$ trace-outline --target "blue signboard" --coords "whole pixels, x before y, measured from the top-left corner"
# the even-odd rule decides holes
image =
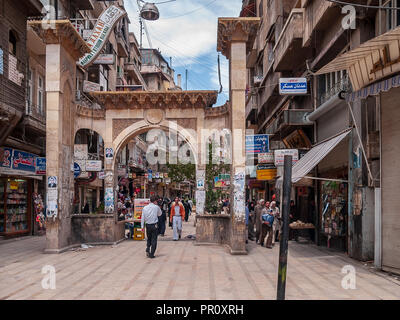
[[[39,175],[46,175],[46,158],[44,157],[37,157],[36,160],[36,174]]]
[[[281,95],[302,95],[307,94],[308,90],[307,85],[307,79],[305,78],[280,78],[279,83],[279,91]]]
[[[37,156],[33,154],[18,150],[13,149],[12,169],[35,173],[36,169],[35,168],[35,159]]]
[[[74,178],[77,178],[81,173],[81,169],[78,163],[74,162]]]
[[[250,136],[246,136],[246,152],[247,154],[251,154],[268,153],[269,151],[269,135],[248,135]]]
[[[2,154],[2,158],[0,163],[0,167],[5,168],[11,168],[12,162],[12,148],[0,148],[2,149],[0,153],[1,156]]]
[[[0,75],[3,75],[4,71],[4,58],[3,51],[0,47]]]

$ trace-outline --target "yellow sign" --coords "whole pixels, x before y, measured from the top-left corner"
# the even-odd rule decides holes
[[[257,180],[265,181],[266,180],[272,180],[276,178],[277,174],[277,169],[265,169],[263,170],[257,170]]]

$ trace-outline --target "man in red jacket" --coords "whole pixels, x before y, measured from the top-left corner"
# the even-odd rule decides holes
[[[180,202],[178,197],[176,197],[174,201],[171,205],[170,218],[170,222],[172,222],[173,228],[173,241],[177,241],[182,238],[181,237],[182,231],[182,223],[185,217],[185,210],[183,204]]]

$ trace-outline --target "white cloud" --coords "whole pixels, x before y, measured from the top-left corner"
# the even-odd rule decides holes
[[[165,57],[172,57],[174,68],[179,67],[188,68],[192,73],[203,74],[204,77],[202,83],[206,82],[213,89],[219,88],[217,68],[217,23],[218,17],[238,17],[242,4],[242,0],[178,0],[174,2],[156,5],[160,12],[160,19],[156,21],[146,21],[153,48],[159,48],[162,53]],[[131,29],[139,39],[139,14],[136,0],[125,0],[125,6],[127,10],[131,21]],[[224,91],[228,89],[228,65],[225,58],[221,55],[221,69]],[[147,42],[145,34],[143,40],[143,46],[147,48]]]

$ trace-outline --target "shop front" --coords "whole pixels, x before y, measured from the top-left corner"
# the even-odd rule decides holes
[[[39,218],[44,214],[43,200],[44,198],[42,182],[43,178],[37,173],[36,166],[36,161],[37,155],[31,154],[23,151],[10,148],[1,148],[0,177],[0,235],[6,237],[16,237],[26,235],[31,235],[40,228],[35,228],[35,224],[43,220]],[[40,229],[44,228],[43,224]]]

